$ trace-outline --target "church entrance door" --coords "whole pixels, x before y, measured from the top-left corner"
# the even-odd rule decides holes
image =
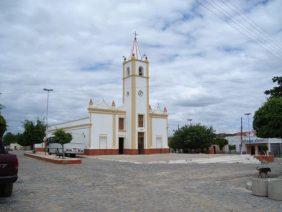
[[[124,138],[123,137],[119,137],[119,154],[123,154],[124,152]]]
[[[138,154],[144,154],[144,132],[138,132]]]

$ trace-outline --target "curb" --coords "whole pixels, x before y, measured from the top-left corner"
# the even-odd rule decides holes
[[[65,165],[72,164],[81,164],[81,162],[82,162],[80,158],[72,159],[72,160],[56,159],[47,158],[43,156],[35,155],[31,153],[24,153],[24,155],[31,158],[36,159],[43,161],[44,161],[56,164],[61,164]]]

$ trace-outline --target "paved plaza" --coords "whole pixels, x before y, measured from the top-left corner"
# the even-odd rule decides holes
[[[167,164],[157,163],[153,164],[143,163],[136,164],[129,162],[120,162],[110,159],[114,156],[104,156],[100,159],[94,157],[82,159],[82,164],[76,165],[59,165],[37,160],[23,156],[23,151],[18,153],[20,163],[18,180],[14,185],[14,192],[11,198],[0,199],[0,211],[104,211],[228,211],[282,211],[282,202],[271,200],[267,198],[254,196],[245,188],[245,184],[253,177],[257,175],[256,164],[228,163],[192,164]],[[282,176],[282,159],[270,164],[272,170],[271,177]],[[137,161],[143,158],[153,158],[152,160],[163,160],[167,157],[174,157],[182,159],[181,155],[151,155],[149,156],[134,156]],[[193,157],[187,154],[186,158]],[[213,157],[205,155],[203,157]]]
[[[137,164],[177,164],[175,163],[182,164],[186,164],[195,163],[199,164],[220,163],[245,163],[260,164],[260,162],[251,155],[239,155],[233,154],[235,155],[223,154],[186,154],[171,153],[167,154],[152,154],[146,155],[148,154],[140,155],[110,155],[88,156],[84,157],[103,160],[123,162],[127,162]]]

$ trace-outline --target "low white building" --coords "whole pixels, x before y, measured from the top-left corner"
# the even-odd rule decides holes
[[[51,136],[58,129],[62,129],[72,134],[73,138],[72,143],[84,146],[84,153],[89,155],[106,154],[138,154],[165,153],[169,152],[168,143],[168,116],[166,107],[162,109],[158,107],[152,109],[149,102],[150,98],[150,75],[149,62],[147,57],[140,58],[137,40],[135,36],[131,54],[129,59],[124,58],[122,70],[122,100],[123,104],[120,106],[116,106],[114,100],[110,105],[103,101],[97,102],[89,101],[88,109],[88,113],[86,117],[76,120],[50,126],[47,131],[47,136]],[[43,149],[37,144],[37,150]]]
[[[274,138],[261,138],[257,137],[254,131],[250,133],[250,137],[248,132],[243,132],[242,135],[242,153],[245,153],[253,155],[259,155],[264,154],[262,146],[267,146],[267,154],[270,154],[276,156],[282,156],[282,139]],[[236,152],[240,154],[241,137],[240,133],[235,133],[234,135],[228,136],[225,138],[228,140],[228,144],[231,145],[235,145],[236,147]]]
[[[237,134],[236,134],[229,136],[225,137],[228,141],[228,145],[225,147],[228,148],[224,151],[229,152],[229,145],[234,146],[235,146],[235,151],[236,153],[240,153],[241,151],[241,136]],[[246,153],[246,147],[243,143],[242,146],[242,153]]]

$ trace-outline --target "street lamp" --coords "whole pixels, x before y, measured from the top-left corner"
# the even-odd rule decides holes
[[[45,88],[42,90],[47,92],[47,100],[46,115],[46,130],[45,135],[46,133],[46,137],[47,139],[47,135],[48,121],[48,117],[49,103],[49,93],[55,90],[52,89]],[[45,144],[44,146],[44,150],[46,148]],[[46,150],[45,153],[46,155]]]
[[[53,90],[54,89],[50,89],[44,88],[43,90],[47,92],[47,101],[46,116],[46,127],[48,127],[48,117],[49,103],[49,92],[52,92]]]
[[[250,137],[251,132],[250,129],[250,123],[249,116],[252,114],[250,113],[244,113],[246,114],[243,114],[247,116],[248,130],[249,144],[251,140]]]

